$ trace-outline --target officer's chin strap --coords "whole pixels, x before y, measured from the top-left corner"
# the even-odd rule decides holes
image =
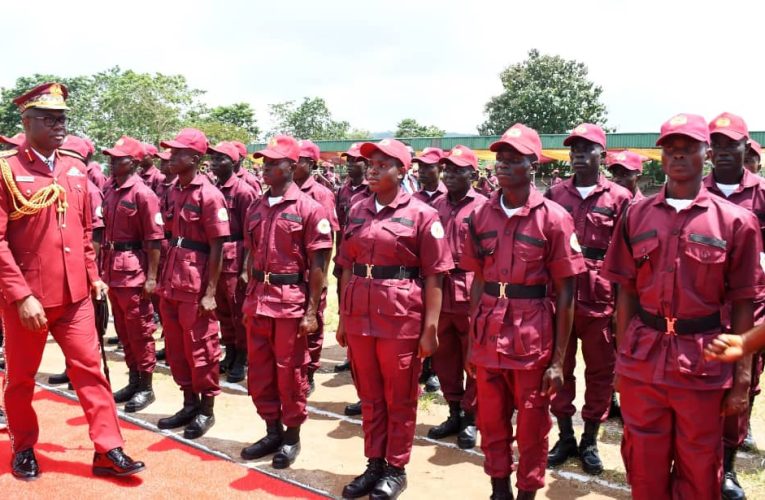
[[[68,204],[66,197],[66,191],[54,178],[52,184],[42,188],[35,192],[28,200],[20,191],[13,177],[13,173],[7,160],[0,158],[0,171],[4,182],[10,191],[13,204],[14,210],[9,217],[13,221],[29,215],[34,215],[44,209],[49,207],[57,202],[57,212],[59,227],[63,226],[65,222],[65,215]]]

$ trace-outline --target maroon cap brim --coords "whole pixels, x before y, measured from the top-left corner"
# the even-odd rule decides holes
[[[708,145],[708,138],[706,135],[698,134],[693,134],[685,132],[675,131],[659,137],[656,142],[656,146],[661,146],[664,141],[668,138],[672,136],[679,135],[691,138],[700,142],[707,143]]]
[[[747,135],[732,130],[720,129],[721,130],[716,130],[710,134],[710,139],[713,134],[720,134],[725,136],[735,141],[738,141],[745,138],[749,139]]]
[[[130,156],[129,154],[125,152],[115,148],[110,148],[112,149],[108,149],[102,150],[102,153],[109,156],[116,157],[125,157]]]
[[[285,155],[272,150],[264,149],[266,150],[261,150],[253,153],[253,158],[266,158],[274,160],[283,159],[292,159]]]
[[[172,140],[168,140],[170,141],[161,141],[160,146],[165,148],[184,149],[195,149],[187,145],[182,143],[178,141]]]
[[[492,143],[489,147],[490,151],[497,152],[499,148],[499,146],[504,145],[510,146],[525,155],[532,154],[536,154],[535,151],[528,147],[523,144],[519,144],[515,141],[511,139],[502,139]]]
[[[457,157],[447,157],[442,160],[444,162],[448,162],[460,167],[471,167],[472,169],[476,169],[476,166],[471,163],[470,161],[463,158]]]

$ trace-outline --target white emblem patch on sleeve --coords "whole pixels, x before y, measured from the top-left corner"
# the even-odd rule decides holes
[[[220,222],[227,222],[229,221],[229,217],[227,209],[224,207],[222,207],[218,209],[217,213],[217,217]]]
[[[318,229],[319,233],[325,235],[330,234],[331,230],[331,226],[329,220],[325,218],[322,218],[319,222],[317,226],[317,231]]]
[[[580,253],[582,250],[575,233],[572,233],[571,236],[570,241],[570,245],[573,250]]]
[[[444,229],[440,221],[435,221],[431,226],[430,231],[432,236],[436,239],[441,239],[443,238],[445,234]]]
[[[158,212],[158,213],[155,214],[154,219],[155,224],[160,225],[164,225],[162,214]]]
[[[101,218],[103,218],[103,210],[102,206],[97,206],[95,210],[95,213],[96,217]]]

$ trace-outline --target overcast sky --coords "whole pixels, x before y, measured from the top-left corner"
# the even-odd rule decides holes
[[[354,127],[375,131],[392,130],[399,119],[408,117],[455,132],[476,133],[476,126],[483,121],[483,105],[502,90],[498,76],[504,67],[524,59],[530,48],[585,62],[593,80],[603,87],[610,125],[623,132],[656,131],[664,120],[679,112],[696,112],[710,119],[723,110],[743,115],[752,130],[765,130],[765,98],[763,72],[765,2],[732,0],[722,1],[509,1],[334,0],[308,1],[199,0],[55,1],[39,0],[35,2],[2,2],[2,39],[4,46],[0,86],[12,86],[17,77],[38,72],[69,76],[94,73],[115,65],[142,72],[182,73],[193,87],[208,91],[204,99],[213,106],[246,100],[256,109],[261,126],[267,125],[267,104],[310,96],[325,97],[336,119],[348,120]]]

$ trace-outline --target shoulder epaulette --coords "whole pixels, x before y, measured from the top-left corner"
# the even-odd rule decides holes
[[[71,151],[64,149],[59,149],[58,152],[63,155],[72,157],[84,163],[84,159],[78,154],[72,151]]]
[[[16,155],[19,151],[16,149],[9,149],[11,150],[0,151],[0,158],[4,158]]]

